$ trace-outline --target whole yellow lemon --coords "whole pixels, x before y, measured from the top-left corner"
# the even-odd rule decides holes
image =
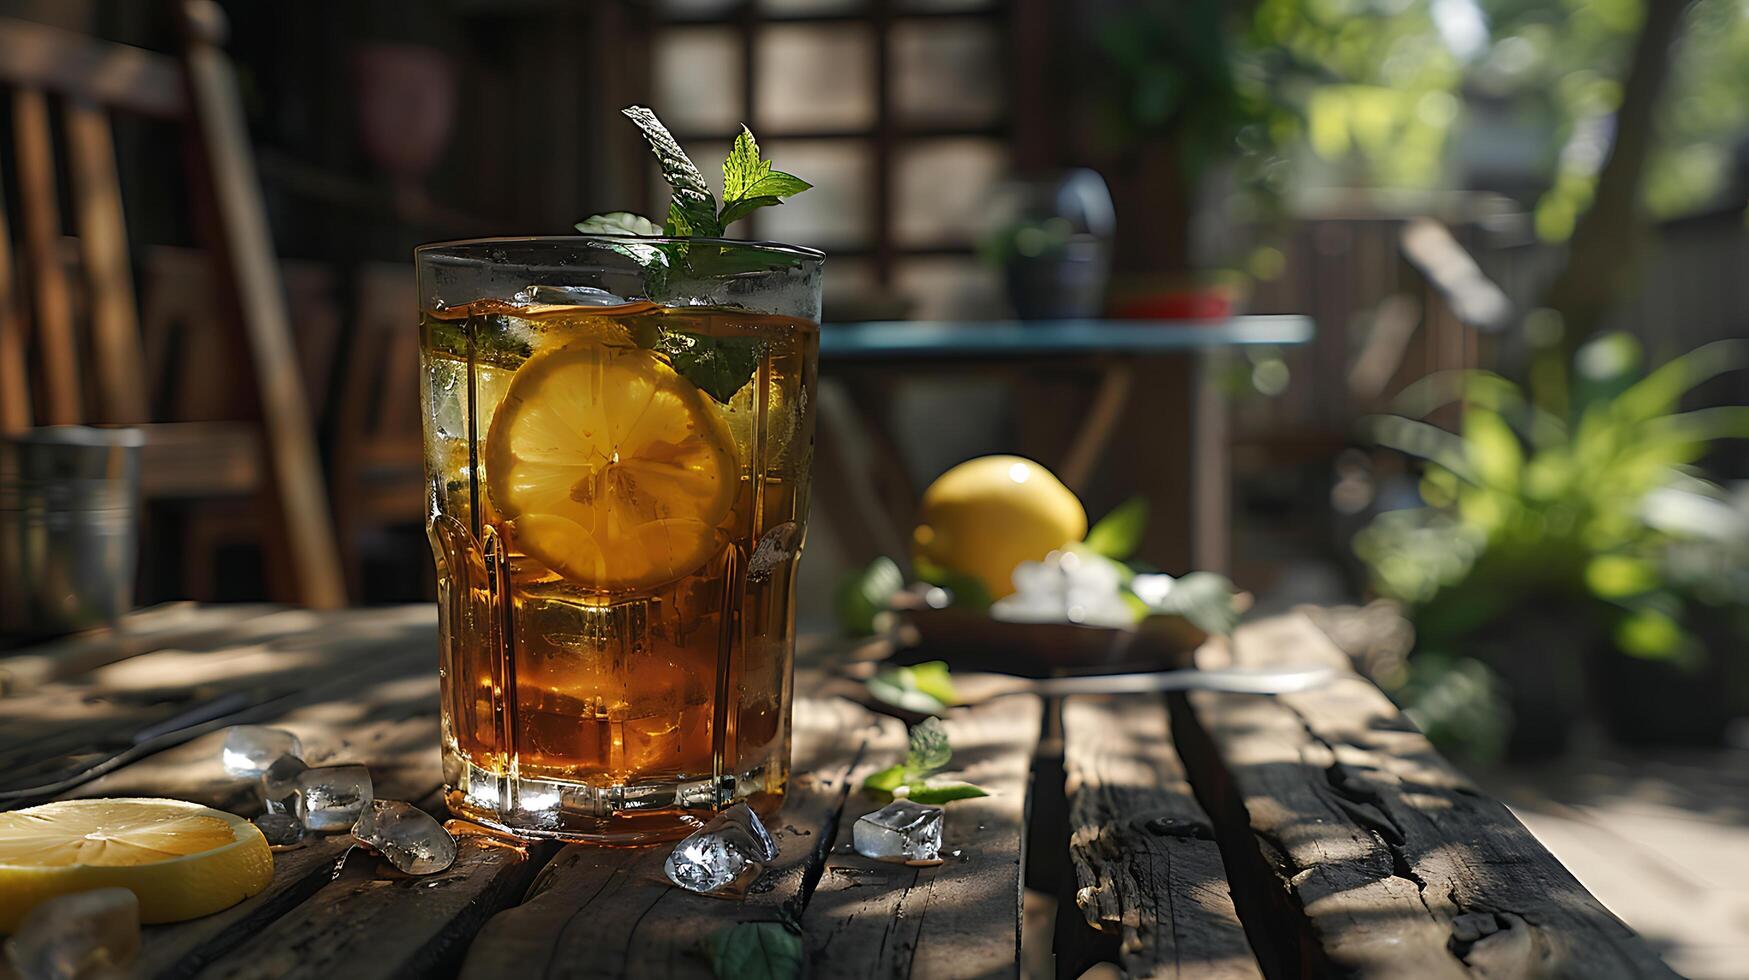
[[[936,479],[923,494],[914,539],[914,557],[920,566],[933,565],[979,579],[993,599],[1013,593],[1012,572],[1020,562],[1042,560],[1048,553],[1085,537],[1088,522],[1081,502],[1054,474],[1032,460],[1010,455],[991,455],[970,460],[953,467]]]

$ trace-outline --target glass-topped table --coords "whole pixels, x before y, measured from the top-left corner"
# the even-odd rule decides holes
[[[832,360],[937,359],[1061,356],[1112,354],[1172,354],[1252,345],[1297,345],[1309,342],[1315,333],[1311,319],[1302,315],[1242,316],[1210,321],[1164,320],[903,321],[827,322],[821,334],[821,358]]]
[[[1222,571],[1227,567],[1230,486],[1226,397],[1215,380],[1225,353],[1249,347],[1302,345],[1314,338],[1314,323],[1305,316],[1271,315],[1208,320],[877,321],[826,323],[821,331],[820,451],[815,470],[821,501],[836,501],[826,516],[854,559],[907,554],[918,489],[906,475],[904,441],[927,433],[899,431],[890,411],[902,388],[922,378],[1003,377],[1011,388],[1016,434],[1012,444],[990,446],[990,451],[1013,451],[1045,462],[1093,508],[1102,509],[1133,493],[1148,496],[1154,511],[1142,554],[1174,572],[1195,568]]]

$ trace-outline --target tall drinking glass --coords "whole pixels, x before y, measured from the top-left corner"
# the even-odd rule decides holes
[[[782,803],[789,769],[795,572],[807,519],[823,255],[812,250],[764,243],[598,236],[483,240],[423,246],[417,251],[428,512],[440,607],[443,760],[447,803],[456,814],[521,834],[627,845],[682,836],[693,818],[743,798],[767,817]]]

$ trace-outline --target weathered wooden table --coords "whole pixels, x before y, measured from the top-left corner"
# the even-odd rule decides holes
[[[1346,672],[1321,690],[1277,698],[1222,694],[1046,700],[1018,694],[955,710],[947,721],[960,770],[995,794],[949,805],[947,863],[920,869],[861,860],[846,847],[854,817],[875,806],[853,787],[903,752],[904,725],[827,692],[825,670],[806,661],[798,672],[793,793],[774,826],[782,855],[744,902],[699,897],[668,886],[660,870],[666,848],[608,849],[465,835],[453,868],[425,879],[402,876],[340,835],[277,855],[273,883],[261,894],[210,918],[146,929],[138,976],[710,976],[703,940],[734,921],[788,920],[799,925],[811,976],[1078,976],[1107,962],[1131,976],[1618,977],[1671,975],[1651,949],[1608,912],[1502,807],[1455,773],[1303,615],[1257,622],[1198,657],[1245,664],[1332,663]],[[0,789],[33,784],[129,742],[142,728],[222,696],[248,707],[194,740],[131,761],[68,796],[168,795],[253,814],[254,788],[225,776],[219,765],[220,726],[246,720],[295,730],[312,762],[368,763],[379,795],[439,810],[435,615],[428,606],[340,612],[182,605],[137,613],[121,635],[78,637],[0,657]]]

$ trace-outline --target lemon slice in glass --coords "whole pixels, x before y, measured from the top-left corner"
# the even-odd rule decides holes
[[[512,547],[575,582],[605,590],[642,590],[670,582],[703,566],[727,544],[723,527],[734,503],[738,479],[733,437],[709,398],[651,351],[589,340],[537,354],[519,368],[493,418],[485,449],[487,491]]]
[[[273,876],[273,857],[261,832],[241,817],[192,803],[166,799],[83,799],[49,803],[0,815],[0,932],[12,932],[33,906],[59,895],[107,887],[124,887],[137,894],[143,923],[175,922],[217,912],[262,891]]]

